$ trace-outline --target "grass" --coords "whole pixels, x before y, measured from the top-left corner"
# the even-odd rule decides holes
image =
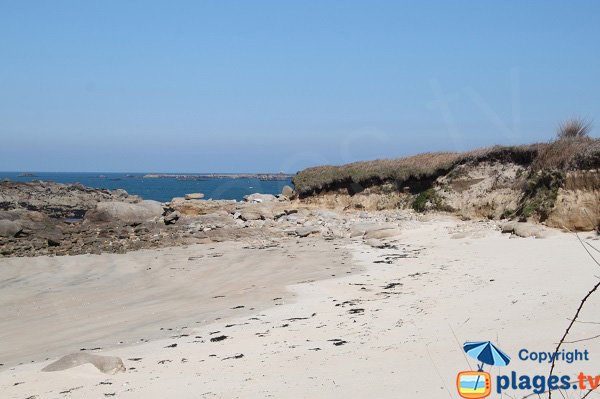
[[[413,179],[423,179],[444,172],[454,165],[460,154],[448,152],[444,153],[429,153],[393,160],[379,160],[363,162],[358,162],[340,166],[323,166],[310,168],[300,172],[294,177],[293,182],[301,196],[316,191],[335,189],[335,186],[348,186],[354,183],[363,186],[369,186],[389,181],[394,182],[401,182]]]
[[[589,134],[592,128],[591,122],[584,120],[580,118],[572,118],[561,123],[558,128],[557,135],[557,139],[588,137]]]
[[[412,204],[413,209],[418,212],[424,212],[430,209],[435,210],[445,211],[450,210],[444,203],[441,197],[434,189],[430,188],[418,194],[415,198]]]
[[[521,205],[521,211],[516,213],[520,214],[522,220],[526,220],[533,215],[538,215],[541,221],[547,219],[557,199],[559,189],[563,184],[565,177],[565,173],[558,170],[542,170],[533,174],[528,180],[524,192],[523,202]]]
[[[457,165],[467,163],[491,162],[514,163],[531,168],[533,172],[544,170],[567,170],[600,168],[600,139],[579,136],[559,139],[552,142],[515,146],[494,146],[461,153],[452,152],[427,153],[396,159],[390,159],[359,162],[338,166],[323,166],[308,168],[298,173],[293,179],[297,192],[303,197],[325,191],[332,191],[354,187],[352,191],[357,193],[356,186],[364,188],[385,183],[394,183],[400,192],[404,186],[420,184],[419,192],[427,190],[436,178],[451,171]]]
[[[534,171],[545,170],[564,170],[591,169],[600,167],[600,140],[587,137],[566,137],[554,141],[543,146],[531,166]]]

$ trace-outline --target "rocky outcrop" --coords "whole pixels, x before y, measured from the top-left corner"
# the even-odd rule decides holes
[[[571,230],[600,230],[600,179],[597,172],[600,167],[600,139],[589,137],[561,137],[551,142],[517,146],[496,146],[459,153],[425,153],[402,158],[358,162],[336,166],[327,165],[309,168],[297,173],[293,181],[303,203],[317,206],[345,209],[377,210],[411,208],[417,212],[440,211],[453,213],[465,218],[507,219],[542,223]]]
[[[600,170],[581,170],[564,173],[559,171],[532,171],[528,166],[517,163],[493,161],[459,164],[426,186],[413,185],[400,188],[389,182],[384,184],[369,187],[352,195],[345,189],[322,193],[300,199],[302,203],[314,206],[345,210],[364,210],[368,211],[392,209],[412,209],[419,212],[436,211],[450,212],[466,219],[492,219],[496,220],[509,219],[542,223],[552,227],[583,231],[590,231],[600,228]]]
[[[161,217],[164,211],[162,204],[156,201],[149,200],[145,200],[137,203],[131,203],[115,201],[97,203],[95,208],[89,211],[85,215],[85,220],[89,222],[112,222],[135,225]]]
[[[41,212],[51,217],[58,218],[82,218],[87,211],[95,207],[97,203],[108,201],[137,202],[141,199],[136,196],[129,196],[125,190],[113,190],[96,189],[77,184],[65,184],[37,181],[27,183],[4,181],[0,183],[0,210],[24,209]]]

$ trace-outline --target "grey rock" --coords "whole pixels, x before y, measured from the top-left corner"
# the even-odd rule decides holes
[[[145,200],[138,203],[130,203],[114,201],[97,203],[95,209],[88,211],[85,215],[85,220],[92,222],[120,222],[128,224],[139,224],[145,221],[160,217],[163,213],[163,208],[160,202],[149,200]]]
[[[19,234],[22,230],[22,229],[21,225],[16,222],[9,220],[3,219],[5,220],[0,220],[0,236],[5,237],[13,237]]]
[[[297,195],[296,194],[295,190],[291,187],[287,185],[285,185],[282,190],[281,194],[285,197],[291,200],[296,198]]]
[[[269,194],[265,194],[256,193],[252,194],[251,194],[244,197],[244,200],[247,202],[259,203],[270,202],[276,201],[278,199],[273,195]]]
[[[179,219],[181,215],[180,214],[178,211],[174,211],[164,217],[164,223],[168,225],[173,224]]]
[[[240,213],[240,218],[245,221],[258,220],[262,219],[262,216],[260,212],[255,210],[242,210]]]
[[[385,228],[376,229],[367,231],[364,236],[365,239],[379,239],[395,237],[401,235],[401,229],[396,228],[383,227]]]
[[[116,189],[112,191],[113,195],[119,198],[121,198],[128,197],[129,195],[127,191],[123,189]]]
[[[502,233],[511,233],[519,237],[528,238],[526,237],[545,238],[552,234],[551,232],[542,226],[533,224],[531,223],[510,221],[502,224],[501,229]]]
[[[203,193],[191,193],[189,194],[185,194],[185,197],[184,195],[185,200],[197,200],[205,198]]]
[[[296,235],[299,237],[306,237],[312,234],[318,233],[320,232],[320,228],[315,226],[309,226],[307,227],[300,227],[295,230]]]

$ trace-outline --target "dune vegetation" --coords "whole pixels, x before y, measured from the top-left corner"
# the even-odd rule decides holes
[[[532,173],[542,171],[562,171],[600,168],[600,139],[588,137],[590,125],[578,120],[564,122],[559,128],[556,139],[547,143],[539,143],[515,146],[503,146],[499,145],[463,152],[446,152],[426,153],[395,159],[386,159],[358,162],[337,166],[326,165],[308,168],[299,172],[293,179],[294,186],[301,197],[344,188],[359,191],[364,188],[385,183],[394,183],[399,189],[403,187],[419,181],[432,181],[459,165],[467,163],[489,162],[512,163],[528,167]]]

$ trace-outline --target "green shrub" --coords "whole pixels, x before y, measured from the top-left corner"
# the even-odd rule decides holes
[[[412,204],[413,209],[418,212],[424,212],[429,209],[442,211],[447,209],[443,202],[443,200],[435,190],[431,188],[420,193],[416,196]]]

